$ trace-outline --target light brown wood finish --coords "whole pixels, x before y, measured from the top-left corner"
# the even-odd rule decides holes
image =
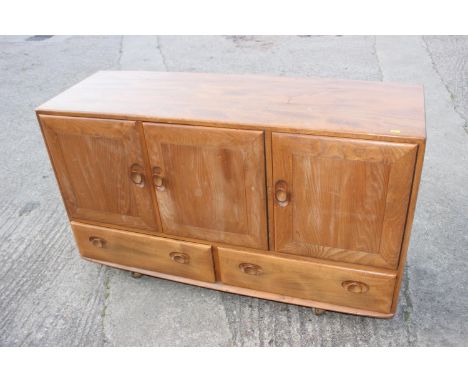
[[[151,166],[153,172],[163,231],[170,234],[232,244],[242,243],[253,248],[268,249],[267,234],[263,132],[226,129],[143,123]]]
[[[213,283],[157,272],[145,269],[137,268],[115,263],[97,260],[89,258],[83,257],[86,260],[96,263],[132,272],[136,272],[155,277],[196,286],[207,288],[224,292],[233,293],[252,297],[308,307],[322,309],[326,311],[334,311],[356,315],[360,315],[378,318],[389,318],[393,317],[394,313],[383,313],[375,311],[355,308],[318,301],[293,297],[267,292],[261,291],[224,284],[219,282]]]
[[[74,230],[79,226],[86,227],[88,239],[77,239],[82,256],[89,260],[131,271],[209,288],[317,308],[378,317],[392,317],[396,310],[415,208],[425,146],[424,101],[422,87],[384,83],[303,78],[144,72],[99,72],[36,109],[54,169]],[[215,188],[210,182],[201,193],[210,193],[205,210],[181,184],[185,178],[190,183],[216,176]],[[143,125],[162,131],[168,139],[165,143],[144,135]],[[177,186],[172,198],[160,197],[174,173]],[[357,275],[342,281],[339,293],[335,288],[339,273]],[[207,160],[209,166],[200,166],[195,175],[186,169]],[[222,284],[221,278],[239,284],[250,278],[246,287]],[[156,171],[150,164],[155,158],[167,162]],[[180,246],[198,253],[188,260]],[[316,277],[320,286],[317,291],[310,276]],[[240,258],[244,259],[234,271],[233,265]],[[358,296],[341,300],[344,293]],[[255,287],[252,277],[263,279]],[[127,184],[119,175],[124,168]],[[159,209],[166,224],[163,232]],[[270,249],[260,253],[251,248]],[[162,256],[161,248],[172,251]],[[256,191],[249,196],[249,185]],[[245,143],[252,137],[252,147]],[[171,170],[167,178],[166,163]]]
[[[395,272],[375,272],[324,264],[305,259],[300,261],[282,256],[274,256],[257,253],[218,248],[219,262],[221,279],[223,283],[251,289],[276,293],[281,295],[326,302],[356,308],[376,311],[389,314],[392,302],[394,286],[396,278]]]
[[[145,163],[139,135],[135,122],[99,119],[40,116],[43,132],[60,186],[67,210],[71,218],[79,218],[122,226],[150,230],[159,230],[154,213],[150,190],[151,184],[145,173]]]
[[[104,71],[93,75],[40,106],[37,110],[42,113],[105,117],[123,119],[230,127],[257,128],[323,135],[333,135],[396,140],[425,137],[423,90],[421,86],[377,82],[311,78],[279,77],[251,75],[228,75],[222,74],[110,71]]]
[[[417,146],[413,144],[402,144],[349,139],[318,137],[273,133],[273,179],[275,186],[275,242],[277,251],[318,257],[334,260],[397,269],[398,261],[408,205]]]
[[[272,165],[273,161],[272,156],[272,133],[269,131],[265,131],[265,156],[266,178],[267,202],[268,231],[268,243],[270,251],[275,249],[274,219],[274,207],[273,184],[273,170]]]
[[[211,250],[211,246],[153,237],[146,235],[93,226],[72,222],[72,227],[81,255],[91,259],[121,264],[126,266],[185,277],[208,282],[215,282],[215,277]]]
[[[411,233],[416,207],[417,198],[422,174],[425,150],[426,146],[425,142],[418,145],[418,153],[415,168],[413,179],[410,201],[408,211],[406,226],[402,244],[396,284],[394,293],[394,297],[392,307],[392,312],[395,313],[397,309],[398,299],[406,263],[407,254],[410,241]]]

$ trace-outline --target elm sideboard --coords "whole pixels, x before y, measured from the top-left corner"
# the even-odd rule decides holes
[[[124,71],[103,71],[95,74],[38,107],[36,112],[80,254],[84,259],[130,271],[137,277],[143,274],[228,292],[312,307],[316,314],[326,310],[385,318],[395,315],[410,236],[426,142],[423,90],[421,86],[375,82],[289,77]]]

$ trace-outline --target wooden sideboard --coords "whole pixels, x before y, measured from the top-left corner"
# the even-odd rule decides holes
[[[131,271],[136,276],[144,274],[223,291],[312,307],[317,311],[328,310],[378,317],[391,317],[395,314],[414,213],[425,148],[424,100],[422,87],[389,83],[308,78],[117,71],[103,71],[93,75],[40,106],[36,112],[81,256],[85,259]]]

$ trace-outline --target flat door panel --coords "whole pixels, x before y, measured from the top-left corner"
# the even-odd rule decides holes
[[[144,128],[158,202],[163,231],[169,234],[266,249],[267,245],[264,152],[263,132],[254,131],[145,123]]]
[[[148,230],[159,230],[155,218],[151,193],[151,185],[146,174],[140,134],[135,122],[112,120],[47,116],[40,116],[43,131],[70,218],[82,219]]]
[[[408,204],[417,149],[416,145],[348,139],[273,133],[273,170],[275,201],[274,215],[275,227],[276,251],[389,268],[397,267]]]

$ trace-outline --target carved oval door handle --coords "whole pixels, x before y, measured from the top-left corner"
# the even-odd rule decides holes
[[[145,181],[144,175],[144,171],[143,167],[138,164],[133,164],[130,169],[130,178],[133,183],[139,187],[144,187]]]
[[[259,275],[264,272],[263,271],[261,267],[255,264],[247,263],[243,263],[239,264],[239,269],[246,274],[256,276],[254,275]]]
[[[281,203],[283,203],[287,201],[287,193],[283,190],[277,190],[275,194],[276,200]]]
[[[91,236],[90,238],[89,236],[89,240],[93,246],[100,248],[102,248],[105,246],[106,242],[105,240],[99,237],[93,236]]]
[[[369,286],[363,282],[348,280],[343,282],[342,283],[342,287],[347,291],[351,293],[353,293],[360,294],[365,293],[369,290]]]
[[[163,191],[165,190],[164,179],[162,175],[163,172],[161,168],[159,167],[154,167],[153,170],[153,184],[158,191]]]
[[[169,255],[170,258],[175,262],[182,264],[188,264],[190,259],[189,255],[179,252],[171,252]]]
[[[290,195],[288,191],[287,183],[283,180],[279,180],[281,181],[276,182],[275,187],[275,193],[274,191],[275,199],[276,203],[281,207],[286,207],[289,203]]]

